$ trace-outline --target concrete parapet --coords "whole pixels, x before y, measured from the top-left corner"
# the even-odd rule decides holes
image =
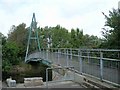
[[[41,77],[34,77],[32,78],[24,78],[24,84],[26,87],[33,86],[38,86],[43,85],[43,78]]]

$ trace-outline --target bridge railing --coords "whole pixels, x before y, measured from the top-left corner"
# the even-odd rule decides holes
[[[64,48],[52,48],[48,49],[41,49],[40,56],[41,58],[52,61],[55,64],[63,66],[73,66],[78,73],[86,75],[92,77],[100,79],[102,81],[106,81],[116,85],[120,85],[120,50],[110,49],[80,49]]]

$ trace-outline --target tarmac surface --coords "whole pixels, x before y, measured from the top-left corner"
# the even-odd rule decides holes
[[[77,83],[70,81],[63,81],[61,82],[50,82],[48,83],[48,87],[46,87],[46,82],[43,83],[43,85],[37,86],[29,86],[25,87],[24,83],[18,84],[17,83],[16,87],[11,87],[14,88],[84,88],[84,87]],[[10,88],[8,87],[7,87],[6,83],[4,82],[2,87],[5,88]]]

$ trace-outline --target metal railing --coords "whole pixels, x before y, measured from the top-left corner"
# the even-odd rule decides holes
[[[110,49],[80,49],[64,48],[51,48],[49,49],[41,49],[41,52],[39,54],[41,58],[48,60],[54,63],[55,64],[63,66],[68,66],[66,67],[73,66],[75,69],[75,71],[81,74],[87,75],[100,79],[102,81],[106,81],[119,86],[120,84],[120,50]]]

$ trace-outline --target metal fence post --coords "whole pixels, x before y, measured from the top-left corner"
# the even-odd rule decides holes
[[[75,82],[75,68],[73,66],[74,74],[74,79],[73,79]]]
[[[66,53],[66,49],[64,49],[64,54],[63,52],[64,56]]]
[[[48,88],[48,67],[46,70],[46,88]]]
[[[53,56],[54,52],[53,54],[53,49],[51,49],[51,55],[52,53],[51,58],[51,59],[54,64],[53,60]]]
[[[88,50],[87,54],[88,58],[88,63],[90,63],[90,52]]]
[[[44,50],[43,48],[43,59],[45,59]]]
[[[41,49],[39,52],[39,58],[43,58],[41,56]]]
[[[44,48],[44,59],[46,59],[46,50]]]
[[[55,60],[56,64],[58,63],[58,59],[56,58],[58,58],[57,53],[58,55],[57,49],[55,49],[55,54],[56,60],[55,58],[56,62]]]
[[[48,49],[46,49],[47,57],[47,61],[48,59]]]
[[[72,59],[72,48],[70,49],[71,55],[71,61]]]
[[[66,53],[67,57],[67,66],[69,66],[68,57],[68,48],[67,50],[67,55]]]
[[[63,56],[65,56],[65,59],[66,57],[66,49],[64,47],[64,51]],[[65,61],[63,62],[67,62],[66,59],[65,60],[64,58]]]
[[[45,50],[45,60],[47,56],[46,53],[46,48]]]
[[[100,52],[100,79],[102,82],[103,78],[103,59],[102,61],[103,56],[103,52]]]
[[[59,55],[60,53],[58,48],[58,60],[57,64],[60,65],[59,59]]]
[[[78,55],[79,59],[79,63],[80,69],[80,74],[82,74],[82,51],[80,50],[78,50],[79,56]]]

